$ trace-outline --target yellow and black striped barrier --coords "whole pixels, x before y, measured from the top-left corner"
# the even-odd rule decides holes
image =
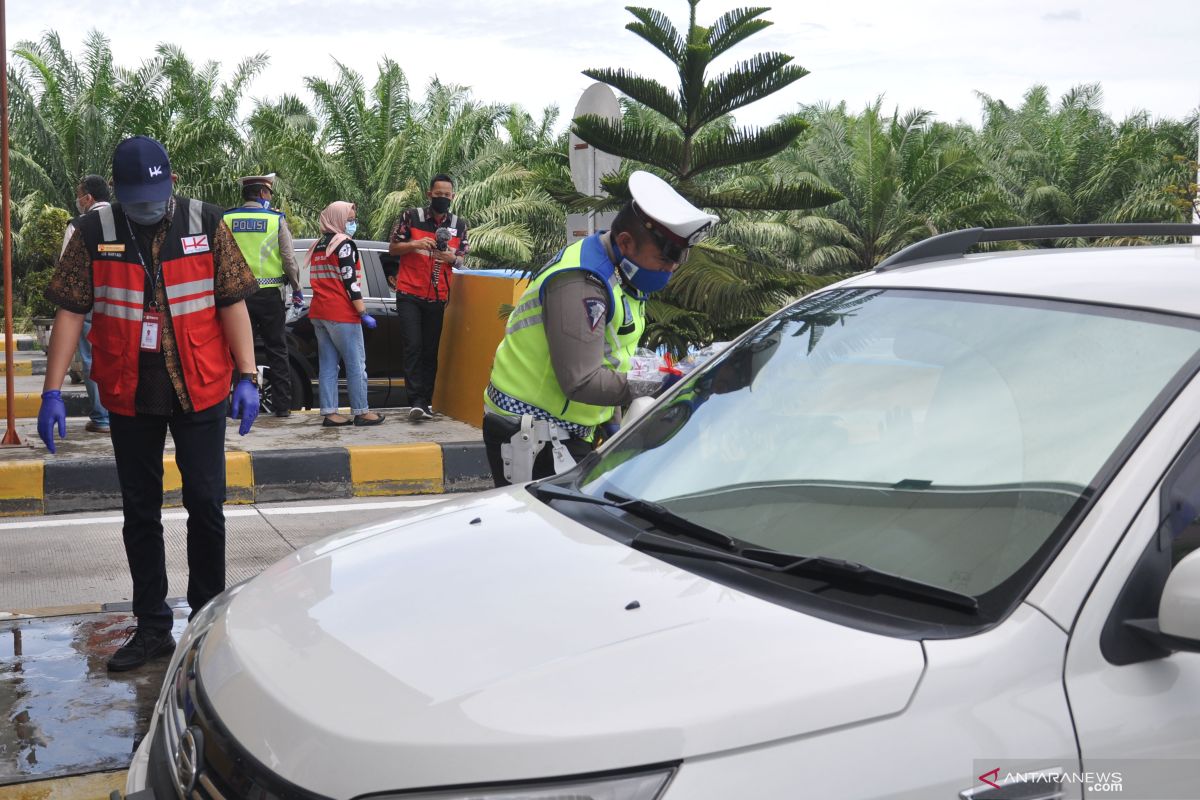
[[[423,443],[272,450],[254,452],[226,451],[227,502],[236,504],[391,495],[432,494],[490,488],[492,483],[482,441],[455,443]],[[64,460],[36,460],[0,461],[0,516],[36,515],[121,508],[121,496],[113,457]],[[181,506],[181,479],[172,454],[164,455],[164,506]]]

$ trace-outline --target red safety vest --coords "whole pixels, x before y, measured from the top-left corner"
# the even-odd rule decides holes
[[[309,313],[310,319],[321,319],[335,322],[352,323],[360,323],[360,317],[348,295],[341,275],[337,250],[341,250],[342,244],[331,254],[327,255],[325,246],[319,242],[312,254],[310,262],[310,280],[313,296]],[[361,265],[356,244],[350,240],[356,265],[356,280],[361,284]]]
[[[164,310],[164,326],[173,330],[187,393],[193,411],[202,411],[227,399],[230,389],[233,363],[216,310],[214,290],[215,266],[211,248],[223,213],[218,207],[177,196],[174,215],[159,253],[168,308]],[[90,341],[94,349],[91,377],[97,384],[103,405],[113,412],[128,416],[136,415],[135,398],[138,383],[140,334],[144,306],[145,273],[120,203],[86,215],[79,226],[91,257],[94,295]]]
[[[454,265],[436,262],[429,251],[419,250],[401,255],[396,282],[396,291],[428,300],[447,301]],[[452,214],[446,217],[446,226],[455,233],[447,242],[447,250],[454,253],[461,244],[458,218]],[[412,242],[424,239],[436,240],[436,234],[413,225],[409,230]],[[425,222],[425,209],[412,209],[407,213],[420,221]],[[438,268],[437,283],[433,278],[435,264]]]

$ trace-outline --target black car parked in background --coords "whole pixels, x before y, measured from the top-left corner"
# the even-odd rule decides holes
[[[388,245],[385,241],[357,241],[362,263],[362,290],[366,309],[379,323],[374,331],[364,328],[369,405],[373,408],[406,406],[407,396],[403,375],[402,344],[395,306],[395,295],[386,282],[381,257],[386,258]],[[306,255],[313,239],[298,239],[294,242],[297,265],[301,268],[301,281],[306,300],[305,308],[298,313],[289,312],[287,332],[292,388],[293,409],[319,407],[317,338],[307,312],[312,298]],[[274,411],[267,368],[260,366],[263,389],[262,412]],[[344,367],[339,372],[339,406],[348,406]],[[256,341],[256,355],[259,365],[265,363],[261,343]]]

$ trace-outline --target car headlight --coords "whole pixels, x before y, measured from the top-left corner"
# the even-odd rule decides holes
[[[661,797],[673,773],[673,767],[668,769],[620,776],[551,784],[526,784],[519,786],[503,785],[465,790],[452,790],[401,794],[381,797],[377,800],[656,800]]]

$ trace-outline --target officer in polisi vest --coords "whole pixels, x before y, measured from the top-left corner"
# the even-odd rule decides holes
[[[300,308],[304,302],[299,273],[294,256],[292,239],[285,215],[270,208],[276,175],[272,173],[267,175],[243,177],[239,179],[242,189],[243,205],[225,212],[224,219],[257,281],[259,290],[246,301],[253,329],[262,339],[268,371],[265,377],[274,414],[278,417],[290,416],[292,393],[291,377],[285,333],[286,311],[281,293],[286,282],[292,289],[292,306]]]
[[[123,540],[132,579],[132,609],[138,627],[106,664],[110,671],[130,670],[174,652],[173,612],[166,602],[168,585],[162,519],[165,434],[171,433],[187,518],[188,602],[193,615],[225,588],[225,448],[226,410],[241,421],[239,433],[248,434],[260,408],[253,339],[244,300],[256,290],[255,281],[216,206],[172,194],[173,179],[166,149],[152,138],[137,136],[121,141],[113,155],[113,186],[118,202],[79,217],[44,295],[58,306],[48,348],[38,432],[51,454],[56,451],[54,429],[65,439],[65,409],[60,390],[86,314],[92,312],[93,379],[110,414],[111,437],[123,505]],[[234,366],[239,376],[229,403]]]
[[[485,388],[483,434],[493,480],[499,486],[545,477],[565,469],[592,449],[596,428],[613,420],[615,408],[661,388],[661,381],[631,381],[628,377],[632,358],[645,327],[645,301],[651,293],[665,287],[673,271],[685,260],[690,248],[708,235],[718,218],[696,208],[659,177],[639,170],[630,176],[629,187],[633,199],[618,212],[610,231],[596,233],[567,247],[534,277],[509,317],[505,336],[496,353],[489,385]]]

